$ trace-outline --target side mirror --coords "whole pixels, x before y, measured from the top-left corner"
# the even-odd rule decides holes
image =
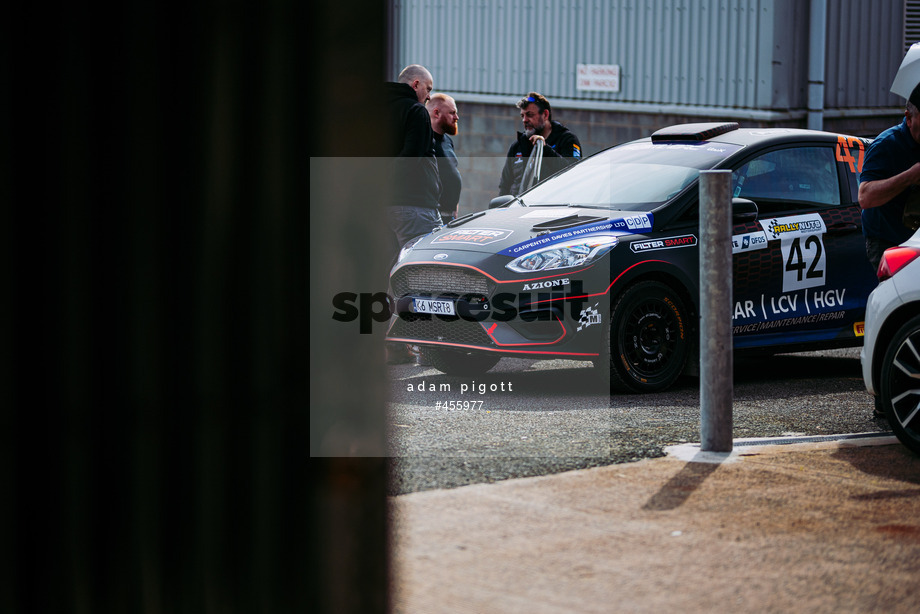
[[[488,208],[491,209],[500,207],[504,206],[513,201],[516,197],[512,195],[501,195],[491,200]]]
[[[748,199],[736,197],[732,199],[732,217],[733,223],[744,223],[756,221],[758,217],[759,211],[756,203]]]

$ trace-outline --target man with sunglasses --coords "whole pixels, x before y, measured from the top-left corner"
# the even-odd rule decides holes
[[[579,160],[582,154],[580,142],[576,136],[561,123],[552,119],[552,111],[549,101],[539,93],[531,92],[516,104],[522,120],[524,131],[517,133],[517,138],[508,151],[506,162],[502,170],[499,188],[499,195],[519,195],[525,166],[537,140],[544,140],[542,169],[541,176],[546,177]]]

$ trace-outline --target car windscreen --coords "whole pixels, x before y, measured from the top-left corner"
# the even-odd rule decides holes
[[[727,156],[739,150],[742,146],[719,143],[653,143],[645,141],[625,144],[605,151],[586,159],[562,173],[538,185],[523,195],[522,199],[527,206],[570,204],[575,206],[607,208],[622,210],[650,210],[672,198],[697,178],[700,170],[711,169]]]

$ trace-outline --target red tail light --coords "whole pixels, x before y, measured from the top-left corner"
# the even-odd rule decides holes
[[[901,246],[886,249],[882,257],[877,273],[879,281],[883,281],[891,277],[917,258],[920,254],[920,248]]]

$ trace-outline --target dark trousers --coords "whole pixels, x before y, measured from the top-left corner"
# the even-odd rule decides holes
[[[875,271],[877,271],[879,267],[883,253],[887,249],[895,246],[898,244],[878,237],[866,237],[866,250],[867,256]]]

